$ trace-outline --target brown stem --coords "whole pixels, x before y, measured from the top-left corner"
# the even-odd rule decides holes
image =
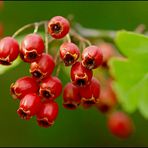
[[[20,33],[29,28],[34,27],[35,29],[34,28],[34,32],[35,34],[38,30],[38,27],[42,25],[46,22],[48,21],[40,21],[42,22],[37,22],[29,24],[26,25],[17,30],[12,36],[14,38],[20,34]]]
[[[91,43],[91,42],[79,34],[73,30],[71,28],[70,34],[76,38],[81,42],[84,42],[87,43],[90,47]]]
[[[48,29],[47,22],[44,23],[45,33],[45,50],[47,54],[48,52],[48,46],[49,42],[48,37]]]

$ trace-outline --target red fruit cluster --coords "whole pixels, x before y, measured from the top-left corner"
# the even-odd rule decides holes
[[[111,86],[112,80],[107,81],[106,85],[101,91],[101,79],[98,79],[93,76],[93,70],[101,66],[101,65],[106,66],[108,61],[113,55],[113,51],[111,46],[105,44],[101,46],[90,45],[82,50],[81,52],[75,42],[71,42],[69,31],[70,31],[70,24],[67,19],[61,16],[56,16],[51,19],[47,22],[45,22],[45,41],[44,41],[40,35],[36,33],[32,33],[25,36],[20,45],[14,37],[6,37],[0,40],[0,64],[5,65],[9,65],[19,56],[25,62],[30,64],[29,72],[31,76],[25,76],[16,80],[16,82],[12,83],[10,87],[10,91],[11,95],[15,100],[19,100],[19,106],[17,112],[21,119],[30,120],[34,115],[36,118],[36,120],[39,126],[44,127],[51,127],[54,123],[58,115],[59,109],[58,104],[54,101],[62,94],[62,82],[57,76],[53,76],[53,72],[55,68],[59,64],[49,53],[45,52],[45,44],[48,49],[48,41],[47,31],[53,39],[61,39],[66,37],[67,41],[64,40],[64,42],[59,48],[59,57],[63,62],[65,66],[71,66],[70,73],[71,82],[66,84],[63,90],[63,104],[64,108],[71,110],[77,109],[80,105],[84,108],[88,108],[94,106],[103,113],[110,113],[108,117],[108,127],[111,133],[121,138],[126,138],[132,134],[133,130],[133,124],[129,117],[125,114],[121,112],[111,112],[114,108],[117,103],[116,97],[113,90]]]
[[[80,56],[80,51],[78,47],[73,43],[63,43],[60,47],[60,56],[63,61],[65,64],[65,66],[71,66],[71,74],[70,72],[71,79],[71,83],[69,83],[65,86],[63,96],[63,106],[68,109],[76,109],[80,103],[84,108],[86,108],[96,104],[98,101],[100,93],[100,85],[99,81],[95,78],[93,76],[93,69],[97,68],[101,65],[103,61],[103,57],[101,49],[96,46],[92,46],[92,45],[84,49],[82,53],[82,59],[83,60],[79,61],[78,60]]]

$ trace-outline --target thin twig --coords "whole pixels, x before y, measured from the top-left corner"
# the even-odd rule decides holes
[[[91,44],[91,42],[85,38],[83,37],[79,34],[73,30],[71,29],[70,33],[72,33],[70,34],[78,39],[78,40],[86,43],[90,46]]]
[[[48,29],[47,22],[44,23],[45,31],[45,50],[47,54],[48,52],[48,42],[49,44],[48,39]]]
[[[20,34],[20,33],[29,28],[34,27],[35,29],[34,28],[34,33],[38,31],[38,27],[42,25],[46,22],[48,21],[40,21],[42,22],[37,22],[28,24],[22,27],[15,32],[12,36],[14,38]]]
[[[71,41],[70,35],[68,33],[66,36],[68,42],[70,43]]]

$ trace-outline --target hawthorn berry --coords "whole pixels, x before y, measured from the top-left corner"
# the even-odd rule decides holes
[[[133,132],[134,128],[133,123],[130,117],[125,114],[126,113],[120,112],[115,112],[111,114],[109,115],[111,116],[109,116],[107,124],[109,129],[112,134],[120,138],[128,138]]]
[[[88,47],[83,50],[82,55],[82,65],[89,69],[94,69],[101,65],[103,61],[103,55],[101,49],[96,46],[92,45]]]
[[[85,67],[80,63],[82,62],[76,62],[76,63],[72,65],[71,72],[71,79],[73,84],[79,87],[83,87],[89,84],[90,84],[90,82],[92,78],[92,70],[90,70]]]
[[[34,78],[28,76],[24,76],[26,77],[19,78],[16,82],[11,84],[10,88],[10,92],[13,98],[16,99],[22,99],[26,94],[31,93],[37,93],[39,89],[39,86]]]
[[[44,50],[44,42],[41,36],[37,34],[33,33],[35,34],[30,34],[25,37],[21,43],[20,56],[23,61],[26,62],[30,63],[36,61],[38,57],[40,57],[42,54]]]
[[[103,61],[102,65],[106,67],[108,62],[112,56],[113,57],[115,54],[115,50],[112,44],[104,42],[102,44],[101,42],[98,46],[98,49],[99,47],[102,51],[103,57]]]
[[[51,18],[48,23],[48,31],[51,36],[56,39],[60,39],[67,35],[70,29],[70,25],[67,19],[61,16],[56,16],[52,18]]]
[[[101,89],[101,93],[100,96],[99,101],[96,105],[96,106],[102,113],[106,113],[110,111],[114,108],[117,103],[116,95],[115,94],[111,86],[112,80],[111,79],[107,80],[107,82],[106,87]]]
[[[98,80],[97,80],[94,76],[91,80],[90,84],[85,87],[80,88],[81,103],[83,107],[87,107],[86,108],[95,104],[98,102],[100,94],[100,84]]]
[[[39,111],[41,104],[41,98],[35,93],[31,93],[27,94],[21,99],[19,107],[17,111],[17,112],[21,119],[29,120],[30,118],[36,114],[37,114],[38,110]]]
[[[52,101],[47,100],[43,102],[42,101],[41,107],[40,105],[39,111],[36,116],[37,118],[37,122],[39,126],[47,128],[52,126],[53,125],[55,120],[56,120],[58,113],[59,108],[58,110],[58,105],[57,103]]]
[[[18,43],[14,38],[10,37],[7,37],[3,38],[0,42],[0,64],[5,65],[10,65],[12,61],[13,61],[18,57],[19,51],[19,45]]]
[[[80,53],[79,49],[76,44],[72,43],[64,42],[66,43],[63,43],[60,47],[60,56],[63,61],[64,61],[65,65],[65,66],[69,66],[75,63],[79,57]]]
[[[80,93],[79,92],[79,88],[75,86],[71,83],[67,83],[65,87],[64,86],[63,95],[63,106],[67,109],[73,110],[77,108],[81,101]]]
[[[62,91],[62,84],[60,80],[59,78],[58,80],[58,78],[54,76],[54,77],[52,76],[50,76],[42,80],[39,91],[41,97],[52,100],[57,98],[59,95],[60,97],[60,95]]]
[[[52,74],[53,70],[54,70],[55,64],[53,59],[51,55],[44,53],[43,53],[36,61],[31,63],[30,68],[30,70],[29,70],[33,77],[39,80],[40,80]]]

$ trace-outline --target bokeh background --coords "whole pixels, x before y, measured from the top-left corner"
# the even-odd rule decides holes
[[[55,124],[52,128],[45,129],[38,127],[34,117],[29,121],[24,121],[20,119],[16,113],[18,106],[18,102],[15,102],[11,97],[9,93],[9,88],[10,84],[20,77],[28,75],[28,71],[29,65],[24,63],[23,63],[15,68],[0,76],[0,146],[63,146],[67,147],[78,146],[93,146],[148,146],[148,121],[146,120],[137,112],[131,115],[132,118],[135,124],[135,132],[129,139],[123,140],[117,138],[111,135],[108,130],[106,124],[106,117],[100,113],[94,108],[87,110],[80,109],[73,111],[68,111],[62,107],[62,99],[58,97],[58,102],[60,106],[60,112]],[[140,24],[148,25],[148,2],[127,2],[129,1],[123,2],[109,2],[107,1],[103,2],[96,1],[92,2],[86,1],[81,2],[81,1],[37,1],[5,1],[2,10],[0,10],[0,21],[3,22],[5,35],[12,35],[17,29],[26,24],[37,21],[49,19],[56,15],[61,15],[66,17],[70,14],[74,15],[74,19],[81,24],[86,27],[99,29],[120,30],[120,29],[133,30]]]

